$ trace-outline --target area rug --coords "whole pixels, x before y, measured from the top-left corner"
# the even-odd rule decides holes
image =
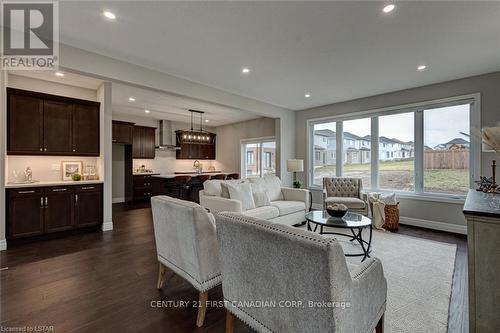
[[[456,250],[456,246],[444,243],[417,238],[384,231],[373,230],[372,257],[377,257],[382,261],[384,272],[388,284],[387,305],[385,317],[385,332],[392,333],[408,332],[415,333],[434,333],[447,332],[448,314]],[[360,246],[353,245],[347,237],[340,237],[329,235],[323,235],[327,237],[336,237],[341,243],[346,253],[362,253]],[[362,257],[347,257],[348,262],[359,263]],[[345,233],[349,230],[329,229],[327,230]]]

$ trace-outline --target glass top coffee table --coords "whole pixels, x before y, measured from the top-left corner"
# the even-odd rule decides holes
[[[349,237],[351,242],[355,241],[359,243],[361,246],[363,253],[354,253],[344,254],[347,256],[362,256],[362,262],[368,257],[370,257],[372,236],[372,223],[371,219],[360,214],[349,212],[342,218],[337,218],[331,217],[326,211],[316,210],[308,212],[305,216],[308,230],[315,232],[319,229],[319,234],[328,234]],[[350,230],[351,234],[338,232],[324,231],[324,227],[341,228]],[[369,240],[367,241],[363,239],[362,232],[365,228],[369,228]],[[312,230],[312,224],[314,224],[314,230]]]

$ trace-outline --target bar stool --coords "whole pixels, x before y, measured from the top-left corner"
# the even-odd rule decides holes
[[[224,174],[218,174],[211,176],[211,179],[220,180],[224,180],[226,179],[226,175]]]
[[[232,174],[228,174],[226,178],[226,179],[231,180],[235,180],[240,178],[240,177],[239,173],[230,173]]]
[[[199,175],[197,176],[192,178],[190,182],[189,189],[189,200],[194,202],[199,203],[199,191],[203,189],[204,188],[203,184],[205,181],[210,179],[212,177],[209,175]]]
[[[191,180],[192,177],[187,175],[178,175],[174,177],[175,187],[175,189],[177,193],[177,198],[184,200],[189,200],[189,196],[188,194],[189,188],[189,184],[188,184]]]

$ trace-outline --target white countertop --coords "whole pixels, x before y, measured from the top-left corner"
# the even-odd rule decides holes
[[[135,172],[134,171],[133,176],[150,175],[159,175],[159,173],[149,172]]]
[[[39,181],[32,183],[7,183],[4,188],[19,188],[36,187],[53,186],[78,185],[93,184],[97,184],[104,183],[104,181],[102,180],[87,180],[83,181]]]

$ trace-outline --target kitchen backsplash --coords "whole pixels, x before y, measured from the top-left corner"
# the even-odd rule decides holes
[[[17,181],[14,177],[14,172],[18,174],[18,180],[22,180],[24,176],[24,172],[28,166],[32,169],[34,180],[47,181],[58,181],[62,180],[62,161],[82,161],[84,169],[86,165],[95,165],[98,174],[102,180],[102,176],[100,170],[100,159],[96,157],[55,156],[24,156],[8,155],[6,161],[6,176],[7,182]]]
[[[194,160],[179,160],[175,158],[175,151],[164,151],[156,150],[156,155],[155,159],[133,159],[133,168],[134,170],[138,168],[142,165],[144,165],[146,169],[150,169],[157,173],[168,174],[173,173],[176,171],[189,171],[189,172],[193,171],[193,166]],[[217,162],[209,160],[199,160],[203,165],[203,170],[205,171],[211,166],[217,167]]]

